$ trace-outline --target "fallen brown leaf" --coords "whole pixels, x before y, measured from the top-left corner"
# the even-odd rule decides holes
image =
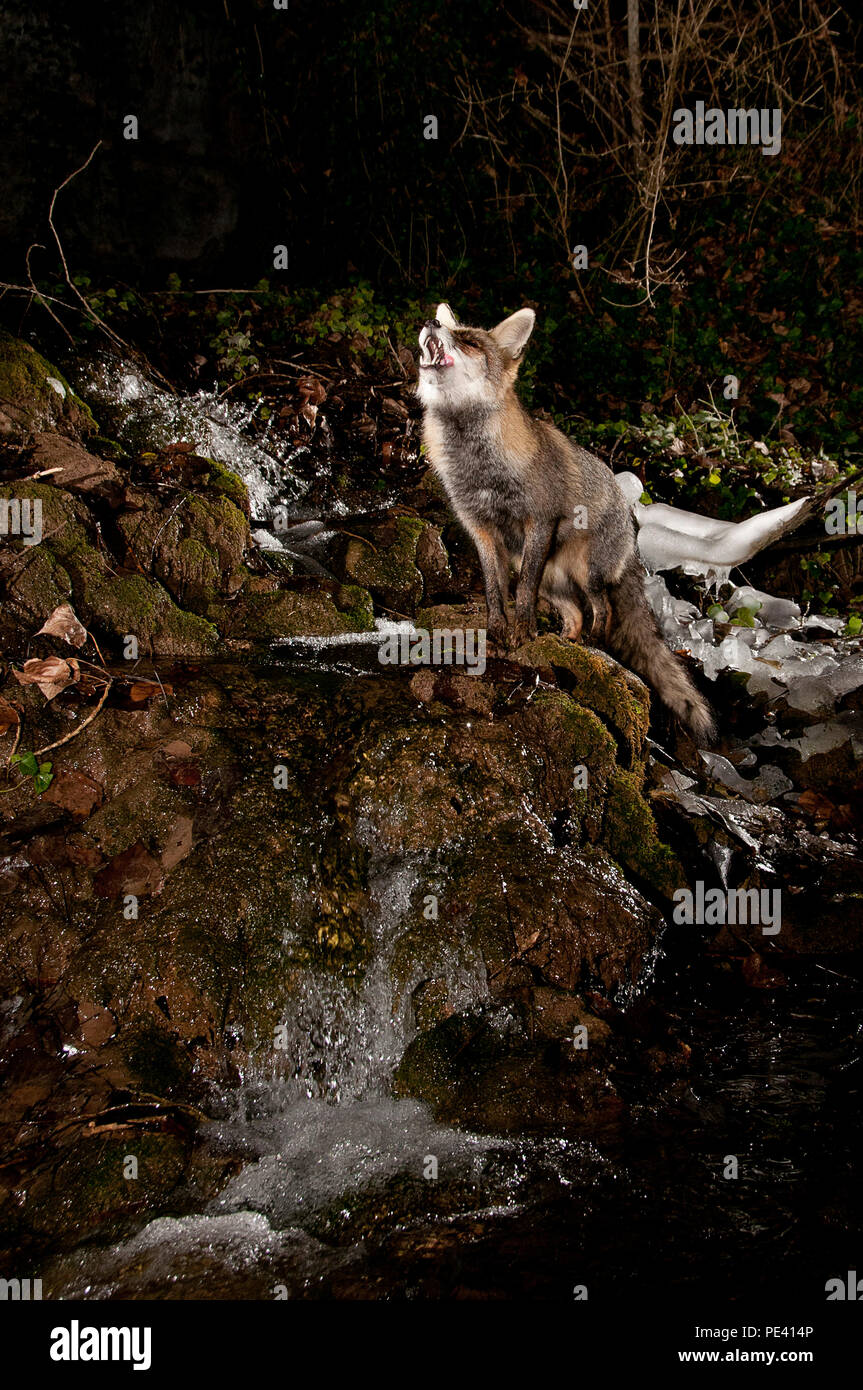
[[[38,685],[46,699],[50,701],[71,683],[78,680],[79,676],[78,664],[73,660],[68,661],[59,657],[50,657],[43,660],[31,659],[26,662],[20,671],[14,668],[12,672],[19,684],[24,686],[32,684]]]
[[[57,771],[48,790],[42,794],[42,800],[52,803],[71,813],[76,819],[86,819],[96,806],[100,805],[103,799],[103,790],[100,784],[88,775],[73,769]]]
[[[82,647],[87,642],[87,631],[80,622],[69,604],[64,604],[55,608],[44,625],[36,635],[47,635],[56,636],[76,647]]]
[[[164,882],[161,866],[140,840],[114,857],[109,864],[94,875],[93,884],[94,891],[99,897],[113,898],[125,893],[139,896],[159,892]]]
[[[0,697],[0,736],[4,735],[11,728],[16,726],[20,721],[20,713],[16,708],[2,697]]]
[[[129,692],[129,697],[133,702],[142,703],[163,693],[168,694],[172,693],[172,687],[168,685],[160,685],[156,682],[141,680],[133,684]]]

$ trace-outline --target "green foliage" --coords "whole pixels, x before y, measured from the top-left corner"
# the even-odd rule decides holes
[[[755,628],[755,620],[760,604],[756,607],[748,607],[742,606],[737,608],[731,619],[731,624],[747,628]]]
[[[39,763],[35,754],[31,752],[24,752],[14,755],[10,760],[10,766],[14,766],[28,778],[32,780],[34,794],[39,795],[47,790],[53,780],[52,762]]]
[[[222,379],[228,375],[238,381],[254,374],[260,368],[260,359],[252,349],[251,333],[237,330],[231,326],[233,315],[220,315],[219,319],[228,318],[230,322],[224,322],[219,332],[210,339],[210,346],[215,355]]]
[[[830,462],[822,447],[812,451],[795,444],[748,438],[740,429],[733,411],[724,411],[711,400],[668,416],[650,408],[642,412],[640,422],[616,421],[605,425],[576,421],[570,431],[581,442],[612,460],[616,471],[625,468],[646,472],[650,483],[660,482],[666,500],[727,519],[738,519],[764,505],[774,506],[788,499],[789,490],[814,486],[820,471]]]

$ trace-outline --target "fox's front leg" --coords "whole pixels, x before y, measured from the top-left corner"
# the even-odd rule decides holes
[[[489,640],[502,646],[506,646],[506,604],[508,597],[508,560],[502,539],[490,530],[476,528],[471,533],[477,548],[483,576],[488,616],[487,623],[487,635]]]
[[[556,525],[554,519],[548,522],[530,520],[525,523],[525,539],[518,582],[516,592],[514,644],[517,648],[536,634],[536,613],[540,580],[549,552]]]

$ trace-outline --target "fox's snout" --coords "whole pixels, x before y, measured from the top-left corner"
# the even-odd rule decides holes
[[[456,363],[453,355],[454,347],[452,335],[436,318],[425,322],[419,336],[420,356],[419,364],[420,370],[432,371],[452,368]]]

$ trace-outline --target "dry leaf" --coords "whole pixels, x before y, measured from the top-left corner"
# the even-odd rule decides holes
[[[129,692],[129,699],[136,703],[140,703],[151,699],[163,693],[172,694],[172,686],[161,684],[142,679],[133,683]]]
[[[38,685],[46,699],[50,701],[71,683],[79,678],[78,665],[74,660],[68,661],[59,657],[50,657],[43,660],[33,659],[26,661],[20,671],[13,668],[12,672],[19,684],[26,686],[32,684]]]
[[[0,697],[0,736],[4,735],[11,728],[16,726],[20,721],[20,716],[19,711],[2,697]]]
[[[193,847],[193,821],[191,817],[179,817],[171,829],[167,842],[162,852],[161,857],[163,867],[166,871],[170,871],[190,853]]]
[[[160,865],[140,840],[116,856],[94,876],[93,883],[94,892],[101,897],[111,898],[124,894],[144,895],[160,892],[164,879]]]
[[[73,769],[58,771],[48,790],[42,794],[42,799],[56,805],[69,812],[77,819],[86,819],[103,800],[103,789],[97,781],[82,772]]]
[[[80,622],[69,604],[64,604],[59,606],[53,611],[44,625],[36,635],[51,635],[56,636],[76,647],[82,647],[87,642],[87,631]]]
[[[189,758],[192,754],[192,747],[186,742],[182,740],[176,740],[167,744],[160,750],[166,758]]]

